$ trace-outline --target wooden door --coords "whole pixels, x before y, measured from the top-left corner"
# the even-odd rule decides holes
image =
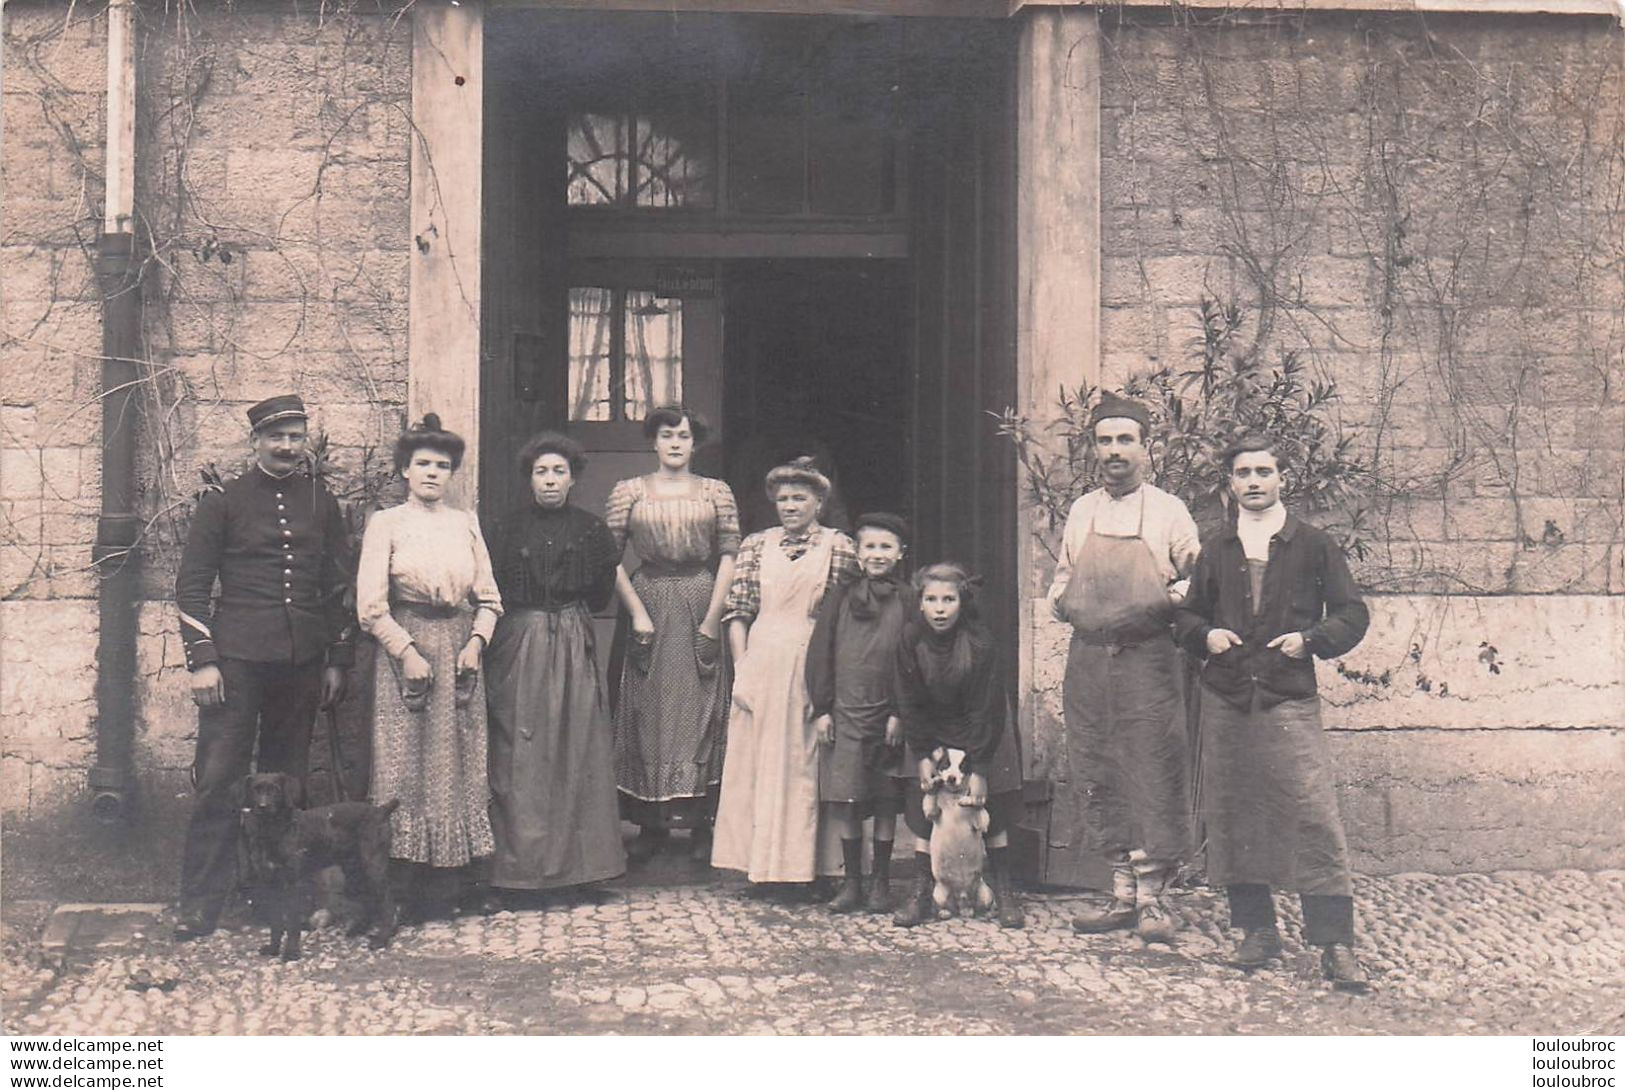
[[[1010,729],[1018,730],[1019,624],[1016,533],[1016,467],[1013,447],[997,434],[996,414],[1015,402],[1015,162],[1012,71],[1013,40],[1006,25],[932,23],[913,31],[915,47],[938,66],[935,77],[914,80],[924,91],[914,105],[917,124],[910,143],[913,278],[914,358],[910,419],[911,481],[919,559],[957,558],[969,564],[985,579],[980,608],[999,639],[1011,702]],[[1035,803],[1029,824],[1013,835],[1018,865],[1026,877],[1043,878],[1048,847],[1047,810]],[[1030,783],[1030,796],[1041,802],[1047,785]],[[1023,739],[1024,764],[1031,770],[1029,739]]]

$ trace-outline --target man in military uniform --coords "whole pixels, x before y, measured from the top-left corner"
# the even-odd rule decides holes
[[[257,739],[259,772],[283,772],[304,779],[314,714],[342,698],[353,657],[354,622],[345,603],[350,551],[347,528],[335,499],[304,463],[308,413],[297,394],[270,398],[248,409],[254,466],[222,487],[205,492],[199,500],[177,578],[176,594],[193,699],[199,710],[199,728],[193,772],[195,795],[182,864],[180,910],[174,938],[183,941],[211,933],[233,886],[239,821],[236,786],[249,773]],[[220,588],[217,606],[212,599],[217,579]]]

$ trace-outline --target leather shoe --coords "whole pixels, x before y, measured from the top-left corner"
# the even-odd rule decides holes
[[[202,910],[183,910],[180,915],[172,932],[172,939],[177,942],[186,942],[205,937],[216,929],[216,921]]]
[[[1279,932],[1273,926],[1244,929],[1244,937],[1229,960],[1232,966],[1246,970],[1255,969],[1282,956],[1282,942]]]
[[[1173,916],[1158,902],[1153,902],[1138,908],[1137,914],[1136,933],[1143,942],[1152,943],[1172,944],[1179,925],[1178,919]]]
[[[1085,934],[1105,933],[1115,930],[1134,928],[1137,918],[1136,910],[1134,904],[1115,900],[1105,908],[1088,911],[1075,916],[1072,921],[1072,926],[1075,932]]]
[[[1338,991],[1365,992],[1369,987],[1369,982],[1351,947],[1340,943],[1325,944],[1322,949],[1321,966],[1323,974]]]
[[[660,852],[669,840],[669,830],[662,827],[644,826],[626,850],[629,861],[636,863],[644,862]]]

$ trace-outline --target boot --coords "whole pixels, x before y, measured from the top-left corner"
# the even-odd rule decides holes
[[[174,942],[186,942],[205,937],[216,930],[218,914],[201,906],[188,904],[182,906],[178,913],[172,935]]]
[[[864,903],[862,883],[862,839],[841,839],[844,877],[839,893],[829,905],[829,911],[836,914],[846,914],[858,911]]]
[[[691,831],[689,856],[691,861],[709,866],[713,843],[712,829],[708,826],[697,826]]]
[[[1005,847],[989,848],[987,854],[992,885],[996,901],[998,921],[1001,927],[1009,929],[1025,928],[1024,913],[1014,891],[1009,864],[1009,848]]]
[[[391,858],[388,865],[387,879],[391,887],[392,900],[396,908],[396,920],[391,922],[393,926],[413,925],[424,922],[425,914],[423,902],[422,876],[419,864],[406,860]]]
[[[884,914],[891,912],[891,901],[889,887],[889,874],[894,841],[877,839],[873,842],[874,848],[872,871],[865,908],[871,914]]]
[[[1174,868],[1141,863],[1136,868],[1136,932],[1143,942],[1171,944],[1180,922],[1170,914],[1163,903],[1162,897]]]
[[[659,826],[641,826],[638,835],[627,850],[629,862],[637,863],[646,861],[658,853],[669,838],[669,830]]]
[[[915,859],[916,876],[914,892],[900,907],[893,918],[894,925],[900,927],[913,927],[936,919],[936,908],[933,898],[935,884],[929,853],[916,852]]]
[[[1282,956],[1282,942],[1278,930],[1272,927],[1245,928],[1243,939],[1230,959],[1230,965],[1245,970],[1255,969]]]
[[[1101,933],[1134,927],[1136,920],[1135,902],[1137,885],[1133,865],[1126,860],[1112,862],[1113,901],[1104,908],[1087,911],[1074,917],[1072,924],[1075,932],[1087,934]]]
[[[1338,991],[1365,992],[1369,986],[1368,980],[1351,947],[1342,943],[1329,943],[1322,947],[1321,965],[1323,974]]]

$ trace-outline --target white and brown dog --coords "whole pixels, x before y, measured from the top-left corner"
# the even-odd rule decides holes
[[[983,877],[987,861],[984,837],[991,821],[984,802],[970,805],[965,800],[970,790],[972,774],[965,770],[965,751],[956,748],[938,747],[931,752],[932,771],[930,790],[923,793],[924,817],[933,824],[929,851],[935,883],[932,896],[939,909],[949,909],[962,914],[966,908],[973,912],[986,912],[994,902],[994,893]]]

